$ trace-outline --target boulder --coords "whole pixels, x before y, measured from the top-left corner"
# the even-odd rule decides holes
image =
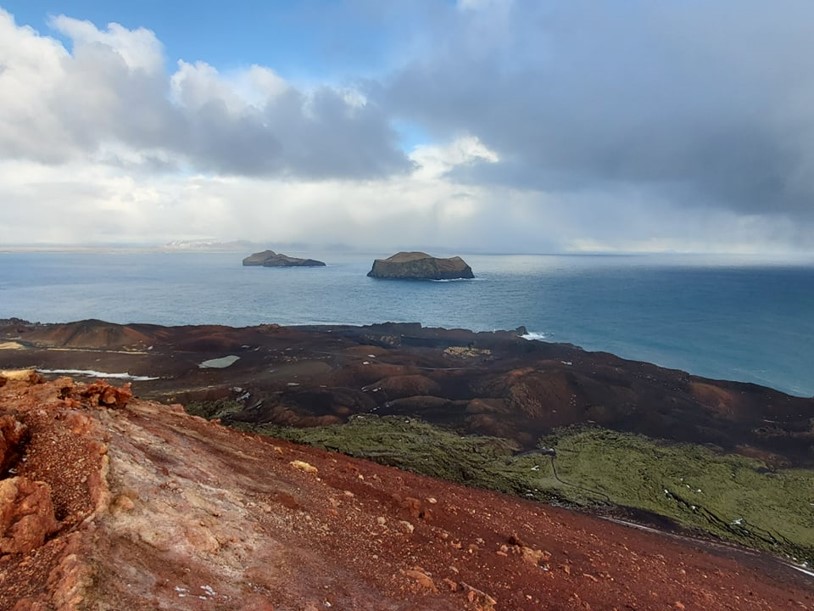
[[[54,513],[54,508],[51,496],[51,488],[46,482],[32,481],[24,477],[14,477],[0,481],[0,555],[30,552],[42,546],[48,536],[55,532],[59,526]]]
[[[371,271],[367,274],[369,277],[389,279],[420,279],[441,280],[465,278],[469,279],[474,277],[471,267],[461,257],[437,258],[423,252],[400,252],[386,259],[375,259]]]
[[[243,259],[242,264],[246,266],[283,267],[311,267],[326,266],[324,262],[312,259],[305,259],[292,257],[270,250],[266,250],[261,252],[255,253]]]
[[[8,468],[13,466],[20,454],[28,430],[25,424],[21,422],[14,416],[10,414],[6,414],[0,417],[0,476],[2,476]]]

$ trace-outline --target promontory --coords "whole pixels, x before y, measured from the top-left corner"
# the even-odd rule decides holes
[[[366,275],[370,277],[388,279],[419,279],[442,280],[465,278],[470,279],[474,277],[471,267],[461,258],[457,256],[449,258],[437,258],[423,252],[400,252],[386,259],[375,259],[371,271]]]
[[[306,259],[291,257],[281,253],[277,253],[272,250],[266,250],[261,252],[255,253],[243,259],[243,266],[285,267],[317,267],[326,265],[324,262],[312,259]]]

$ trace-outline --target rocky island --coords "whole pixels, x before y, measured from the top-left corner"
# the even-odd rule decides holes
[[[385,279],[427,279],[431,280],[470,279],[474,277],[471,267],[461,258],[457,256],[449,258],[437,258],[423,252],[400,252],[386,259],[375,259],[371,270],[366,276]]]
[[[319,267],[327,265],[324,262],[312,259],[307,259],[291,257],[281,253],[277,253],[272,250],[266,250],[261,252],[255,253],[243,259],[242,264],[246,266],[281,267]]]

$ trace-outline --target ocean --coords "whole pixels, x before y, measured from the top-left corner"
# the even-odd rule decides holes
[[[746,257],[670,256],[464,255],[477,276],[474,280],[432,282],[384,281],[365,277],[375,255],[302,253],[288,254],[318,258],[329,264],[323,268],[279,269],[241,266],[241,259],[249,253],[138,252],[87,253],[8,253],[0,253],[0,318],[17,317],[38,322],[65,322],[93,318],[119,323],[259,325],[366,324],[389,321],[484,330],[527,328],[530,338],[569,343],[714,378],[754,382],[800,396],[814,396],[814,260],[757,260]]]

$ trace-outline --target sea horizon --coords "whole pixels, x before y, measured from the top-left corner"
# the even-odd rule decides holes
[[[116,252],[107,256],[86,252],[0,252],[0,317],[48,323],[95,319],[121,324],[140,323],[169,325],[208,324],[243,326],[272,323],[290,326],[375,324],[385,322],[418,322],[425,326],[486,331],[526,328],[530,337],[576,345],[590,351],[603,351],[706,377],[756,383],[799,396],[814,396],[814,387],[806,363],[814,362],[814,327],[809,313],[814,310],[814,264],[801,257],[775,257],[740,255],[645,255],[641,254],[513,255],[462,254],[475,271],[475,280],[446,282],[408,282],[377,280],[365,277],[376,253],[291,251],[286,254],[325,258],[326,268],[280,269],[242,267],[241,261],[249,252],[150,251]]]

